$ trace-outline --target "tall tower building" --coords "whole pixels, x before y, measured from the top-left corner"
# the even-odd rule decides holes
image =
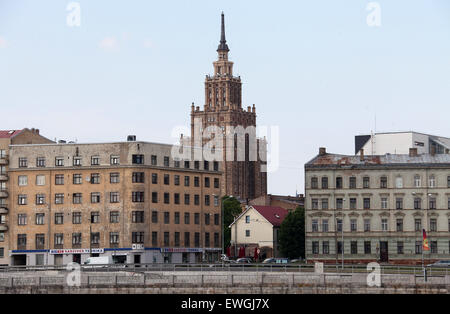
[[[245,133],[245,147],[244,158],[238,158],[238,137],[226,131],[231,128],[241,127],[245,130],[249,127],[256,127],[256,106],[248,106],[246,111],[242,106],[242,85],[241,78],[233,76],[233,63],[229,59],[229,48],[226,41],[224,13],[221,14],[221,33],[220,42],[217,50],[218,59],[213,62],[214,76],[207,75],[205,81],[205,101],[203,111],[198,107],[191,106],[191,145],[194,146],[194,136],[195,129],[194,125],[196,121],[201,121],[203,130],[209,126],[217,126],[223,131],[224,145],[222,169],[223,173],[223,190],[226,195],[232,195],[246,201],[267,194],[267,179],[266,172],[261,172],[261,166],[266,163],[265,152],[265,140],[257,139],[255,134]],[[227,137],[234,136],[233,142],[234,157],[230,158],[226,156]],[[258,152],[260,148],[264,150],[264,159]],[[253,157],[250,151],[253,147],[257,150]],[[203,144],[209,139],[201,137]],[[255,143],[254,147],[249,143]]]

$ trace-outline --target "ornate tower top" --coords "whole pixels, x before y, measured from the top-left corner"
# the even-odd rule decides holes
[[[227,43],[226,45],[225,30],[225,21],[224,14],[222,11],[221,20],[221,38],[220,43],[218,47],[217,52],[229,52],[229,49]]]

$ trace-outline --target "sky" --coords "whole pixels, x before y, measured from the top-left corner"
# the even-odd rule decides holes
[[[304,165],[318,153],[319,147],[326,147],[329,153],[354,154],[354,136],[377,131],[414,131],[450,137],[450,1],[446,0],[325,0],[305,1],[227,0],[177,0],[157,1],[81,0],[77,1],[53,0],[0,0],[0,129],[39,128],[42,135],[52,139],[85,142],[125,141],[128,134],[135,134],[138,140],[154,142],[174,143],[173,129],[178,126],[190,127],[190,103],[204,107],[204,76],[213,72],[212,62],[216,60],[220,34],[220,13],[225,12],[227,41],[235,75],[240,75],[243,82],[243,108],[256,104],[257,125],[279,128],[279,168],[268,174],[268,193],[290,195],[304,192]],[[79,6],[79,19],[68,19],[76,10],[68,6],[72,2]]]

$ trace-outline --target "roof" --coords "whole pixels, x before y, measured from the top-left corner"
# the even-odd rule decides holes
[[[445,166],[450,166],[450,154],[422,154],[412,157],[407,154],[396,154],[372,155],[364,156],[364,160],[361,160],[359,155],[347,155],[333,154],[325,153],[327,154],[317,156],[305,165],[306,168],[314,168],[324,166],[336,166],[345,167],[352,166],[365,167],[376,166],[418,166],[422,165]]]
[[[284,219],[288,213],[288,210],[285,209],[280,207],[274,206],[260,206],[254,205],[256,206],[250,206],[252,207],[257,211],[275,227],[279,227]]]
[[[20,133],[23,130],[0,130],[0,138],[11,138]]]

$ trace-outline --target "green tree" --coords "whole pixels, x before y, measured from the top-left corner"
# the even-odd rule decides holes
[[[240,202],[235,198],[231,196],[224,196],[222,199],[223,208],[224,214],[223,213],[224,225],[223,224],[224,231],[224,250],[230,245],[231,237],[231,230],[229,226],[234,220],[238,216],[241,214],[242,210]]]
[[[305,212],[304,208],[299,206],[295,210],[290,212],[286,217],[280,226],[279,239],[280,246],[280,250],[284,257],[287,257],[292,259],[302,257],[300,258],[305,258]]]

